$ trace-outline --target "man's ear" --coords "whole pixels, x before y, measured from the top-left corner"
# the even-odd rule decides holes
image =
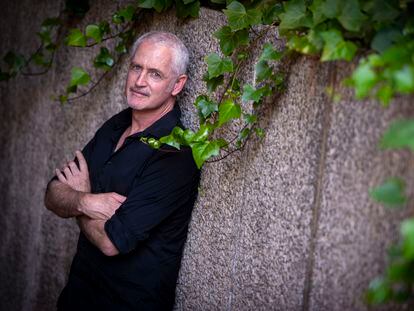
[[[175,96],[181,92],[188,78],[188,76],[184,74],[178,77],[174,85],[174,87],[172,91],[172,95]]]

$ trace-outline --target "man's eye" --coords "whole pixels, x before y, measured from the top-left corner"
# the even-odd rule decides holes
[[[131,70],[138,71],[142,68],[138,65],[131,64],[133,65],[130,66]]]
[[[150,73],[151,77],[158,79],[162,78],[161,77],[161,75],[157,72],[153,71],[155,72],[152,72]]]

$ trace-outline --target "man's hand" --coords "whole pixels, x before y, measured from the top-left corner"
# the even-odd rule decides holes
[[[114,192],[109,193],[93,194],[87,193],[81,198],[80,205],[80,211],[85,215],[92,219],[101,220],[105,220],[109,219],[126,199],[126,197]]]
[[[62,170],[56,169],[55,171],[59,181],[68,185],[73,189],[78,191],[85,192],[91,192],[91,189],[89,177],[89,173],[87,163],[82,153],[78,149],[75,153],[79,164],[79,169],[74,161],[67,162],[67,165],[62,168]]]

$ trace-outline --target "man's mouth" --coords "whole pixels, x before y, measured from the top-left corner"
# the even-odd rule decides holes
[[[134,95],[143,96],[144,96],[148,97],[149,95],[148,93],[143,91],[132,88],[130,88],[130,93],[131,91]]]

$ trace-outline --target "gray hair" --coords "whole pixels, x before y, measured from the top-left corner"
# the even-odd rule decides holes
[[[172,48],[174,52],[172,68],[175,73],[179,75],[186,73],[189,60],[189,54],[188,50],[182,41],[175,35],[171,33],[167,32],[155,31],[151,31],[140,36],[134,43],[132,48],[130,57],[133,58],[135,54],[141,43],[145,41],[149,41],[155,43],[163,44],[167,46]]]

